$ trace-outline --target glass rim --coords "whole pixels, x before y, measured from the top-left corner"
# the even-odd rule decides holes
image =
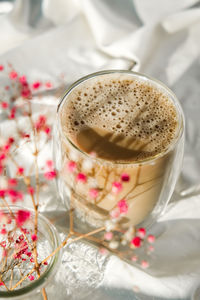
[[[42,289],[48,282],[49,278],[53,276],[55,268],[60,258],[60,251],[59,251],[54,255],[53,255],[51,260],[44,272],[42,273],[40,277],[31,282],[27,285],[21,288],[15,290],[7,291],[0,291],[0,298],[14,298],[18,299],[21,296],[26,296],[34,292],[34,290],[38,288]],[[42,223],[46,224],[48,229],[49,229],[51,237],[51,241],[53,241],[54,251],[59,245],[60,239],[57,231],[54,225],[44,216],[40,214],[38,214],[38,224],[41,220]],[[19,206],[9,206],[14,213],[18,210],[23,208]],[[35,212],[34,210],[30,208],[25,208],[32,213],[31,217],[34,217]],[[5,207],[1,207],[0,210],[9,212],[9,209]]]
[[[58,129],[64,141],[69,143],[79,152],[87,158],[94,160],[104,165],[108,165],[129,166],[131,165],[136,166],[143,165],[148,163],[152,163],[158,159],[164,156],[168,153],[173,150],[183,134],[185,125],[185,121],[184,114],[182,108],[178,99],[172,90],[166,86],[163,82],[155,78],[142,73],[128,70],[114,69],[110,69],[108,70],[104,70],[88,74],[88,75],[84,76],[77,80],[69,86],[64,93],[59,104],[57,108],[57,119]],[[173,103],[176,109],[178,116],[178,127],[175,138],[171,144],[164,151],[157,154],[141,160],[127,162],[113,161],[97,157],[94,157],[79,148],[63,133],[61,123],[61,118],[59,118],[60,112],[64,104],[67,99],[68,94],[70,94],[73,89],[83,82],[96,77],[103,75],[110,74],[114,73],[125,74],[130,75],[138,79],[147,80],[151,83],[156,87],[163,89],[168,95],[170,99]]]

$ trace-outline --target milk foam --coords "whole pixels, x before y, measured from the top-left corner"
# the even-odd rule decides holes
[[[116,74],[107,74],[92,78],[83,82],[73,89],[68,95],[67,101],[63,104],[61,112],[61,121],[63,132],[72,142],[85,151],[88,149],[80,144],[77,138],[81,132],[91,127],[101,137],[108,138],[108,141],[115,145],[136,151],[131,160],[137,161],[149,157],[154,156],[161,152],[165,151],[173,141],[176,135],[178,120],[176,108],[173,103],[166,94],[162,90],[148,82],[141,80],[135,80],[131,75],[115,73]],[[101,156],[101,152],[96,154]],[[102,158],[107,158],[103,154]],[[107,146],[103,145],[104,149]],[[123,156],[122,160],[126,159]]]

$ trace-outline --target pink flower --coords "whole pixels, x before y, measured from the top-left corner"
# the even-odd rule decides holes
[[[131,242],[132,245],[134,245],[134,247],[139,248],[141,245],[141,238],[137,236],[133,238]]]
[[[53,161],[51,160],[47,160],[46,163],[46,165],[51,171],[53,167]]]
[[[5,257],[7,256],[7,250],[4,249],[2,253],[2,256]]]
[[[0,198],[4,198],[6,194],[6,190],[0,190]]]
[[[6,155],[3,153],[1,154],[0,155],[0,161],[2,161],[6,159]]]
[[[41,114],[35,124],[35,127],[37,131],[39,131],[43,129],[44,129],[44,128],[46,124],[46,116],[42,115]]]
[[[52,87],[52,83],[49,81],[45,83],[45,87],[47,88],[51,88]]]
[[[6,248],[6,241],[2,241],[0,244],[1,247]]]
[[[44,129],[44,131],[48,136],[50,134],[51,130],[52,129],[48,126],[47,125]]]
[[[24,171],[24,168],[22,167],[18,167],[17,171],[17,175],[23,175]]]
[[[67,170],[71,173],[75,171],[77,166],[76,162],[72,161],[68,161],[67,164]]]
[[[48,180],[53,180],[56,176],[57,174],[55,170],[51,171],[49,171],[44,173],[44,177]]]
[[[18,200],[23,200],[23,194],[19,191],[17,191],[13,189],[9,189],[7,192],[10,197],[11,201],[14,203]]]
[[[29,275],[28,277],[30,281],[32,281],[36,278],[32,275]]]
[[[113,233],[111,232],[106,232],[104,235],[104,239],[108,241],[112,240],[113,236]]]
[[[127,173],[123,173],[121,176],[121,180],[124,182],[129,182],[130,178],[130,177]]]
[[[37,81],[33,83],[32,86],[33,89],[37,89],[41,86],[41,82]]]
[[[121,199],[123,200],[118,201],[117,205],[119,209],[121,214],[126,214],[128,211],[128,205],[126,200],[125,199]]]
[[[5,152],[9,152],[11,145],[9,144],[5,144],[3,148],[4,153]]]
[[[17,72],[15,71],[11,71],[9,75],[10,79],[12,80],[17,78],[18,76]]]
[[[22,133],[22,138],[28,138],[26,139],[30,138],[30,135],[25,133]]]
[[[0,71],[3,71],[4,70],[4,66],[2,65],[0,65]]]
[[[2,228],[0,232],[1,234],[5,235],[7,232],[8,231],[4,228]]]
[[[89,190],[89,195],[92,199],[96,199],[98,197],[99,191],[97,189],[93,188]]]
[[[23,75],[19,77],[19,81],[22,85],[23,84],[27,83],[27,79],[25,75]]]
[[[28,192],[30,195],[34,195],[35,191],[33,187],[31,186],[28,187]]]
[[[144,228],[139,228],[137,231],[138,236],[142,238],[144,238],[146,234],[146,229]]]
[[[38,238],[36,234],[32,234],[31,238],[33,242],[34,241],[37,241]]]
[[[138,259],[139,258],[135,255],[134,254],[131,258],[132,261],[136,262]]]
[[[29,257],[33,256],[32,255],[32,253],[28,251],[26,251],[25,254]]]
[[[77,182],[86,183],[87,179],[86,175],[83,173],[78,173],[76,177],[76,180]]]
[[[112,191],[114,194],[118,194],[122,189],[122,184],[121,183],[116,181],[117,182],[113,182],[112,185]]]
[[[145,269],[149,267],[149,263],[145,260],[142,260],[141,265],[142,268]]]
[[[10,145],[14,143],[14,141],[15,141],[13,137],[9,137],[7,142],[9,143],[7,144],[11,144]]]
[[[99,251],[100,254],[103,255],[107,255],[108,254],[108,250],[104,248],[100,248]]]
[[[2,101],[1,104],[2,109],[7,109],[8,107],[8,103],[4,101]]]
[[[12,186],[16,186],[18,183],[16,179],[15,178],[12,178],[8,179],[8,185]]]
[[[9,119],[15,119],[16,109],[16,107],[13,107],[10,112],[9,117]]]
[[[22,84],[21,91],[21,95],[22,97],[28,99],[26,98],[31,98],[32,94],[31,95],[31,91],[27,82],[25,82]]]
[[[2,174],[4,169],[1,163],[1,160],[0,162],[0,176]]]
[[[25,210],[18,210],[16,217],[16,221],[19,227],[20,225],[20,227],[30,218],[31,214],[29,211]]]
[[[151,244],[148,248],[149,253],[150,252],[153,252],[154,250],[154,248]]]
[[[154,243],[155,241],[155,236],[153,235],[148,235],[147,240],[149,243]]]
[[[120,215],[120,211],[118,207],[116,208],[111,211],[110,212],[110,217],[113,219],[115,219],[119,217]]]
[[[4,284],[1,280],[0,282],[0,286],[3,286]]]

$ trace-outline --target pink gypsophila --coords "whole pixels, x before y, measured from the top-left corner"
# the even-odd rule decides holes
[[[49,126],[45,126],[44,131],[47,135],[50,135],[51,131],[51,128]]]
[[[38,119],[35,124],[35,127],[37,131],[39,131],[43,129],[45,127],[46,123],[46,116],[44,115],[40,115]]]
[[[33,242],[34,241],[38,241],[36,240],[38,239],[36,234],[32,234],[31,238]]]
[[[9,117],[9,119],[12,119],[10,120],[15,119],[16,111],[16,107],[13,107],[10,112]]]
[[[0,65],[0,71],[3,71],[4,70],[4,66],[2,65]]]
[[[19,224],[17,225],[21,227],[31,216],[31,213],[29,211],[25,210],[18,210],[16,217],[16,223]]]
[[[29,275],[28,277],[30,281],[32,281],[36,278],[32,275]]]
[[[96,199],[98,197],[99,191],[97,189],[93,188],[89,190],[89,195],[92,199]]]
[[[31,186],[28,187],[28,192],[30,195],[34,195],[35,191],[33,187]]]
[[[137,231],[138,236],[142,238],[144,238],[146,234],[146,229],[144,228],[139,228]]]
[[[121,192],[122,188],[122,184],[119,182],[116,181],[112,183],[112,192],[115,194],[119,194],[117,193]]]
[[[52,179],[56,178],[57,174],[55,170],[51,170],[53,171],[49,171],[44,173],[44,177],[48,180],[54,180]]]
[[[153,235],[148,235],[147,240],[149,243],[154,243],[155,241],[155,236]]]
[[[87,179],[86,175],[83,173],[78,173],[76,177],[76,180],[77,182],[86,183]]]
[[[51,170],[53,169],[53,161],[51,160],[47,160],[46,163],[47,168]]]
[[[72,161],[68,161],[67,164],[67,170],[71,173],[75,171],[77,166],[76,162]]]
[[[4,198],[6,194],[6,190],[5,189],[1,189],[0,192],[0,197],[3,198]]]
[[[118,207],[116,208],[111,211],[110,212],[110,216],[112,219],[116,219],[119,218],[120,214],[120,211]]]
[[[32,86],[33,89],[37,89],[40,88],[41,84],[41,82],[37,81],[33,83]]]
[[[26,84],[27,83],[27,79],[25,75],[23,75],[19,77],[19,82],[22,84]]]
[[[32,95],[31,92],[30,88],[27,82],[21,83],[22,86],[21,87],[21,96],[24,98],[31,98]]]
[[[6,157],[5,153],[1,153],[3,154],[0,154],[0,161],[2,161],[6,159]]]
[[[9,105],[8,104],[7,102],[3,101],[2,100],[1,105],[2,109],[7,109]]]
[[[9,74],[10,79],[12,80],[17,78],[18,76],[17,72],[13,70],[13,72],[12,70]]]
[[[7,230],[4,228],[2,228],[0,232],[0,233],[4,235],[7,234]]]
[[[9,195],[10,199],[12,202],[13,203],[14,203],[19,200],[23,200],[23,193],[19,191],[13,189],[9,189],[8,191],[7,189],[7,194]]]
[[[141,266],[143,269],[147,269],[149,267],[149,263],[145,260],[142,260],[141,265]]]
[[[131,242],[132,245],[134,245],[134,247],[139,248],[141,245],[141,238],[137,236],[133,238]]]
[[[9,137],[7,141],[8,144],[12,145],[15,141],[13,137]]]
[[[9,186],[13,186],[13,187],[17,185],[18,183],[18,182],[15,178],[12,178],[8,179],[8,184]]]
[[[111,232],[106,232],[104,235],[104,239],[108,241],[112,240],[113,236],[113,233]]]
[[[105,248],[100,248],[99,251],[100,254],[103,255],[107,255],[108,254],[108,250]]]
[[[128,205],[126,200],[124,199],[120,200],[117,204],[117,205],[119,209],[121,214],[126,214],[128,211]]]
[[[24,171],[24,168],[22,167],[18,167],[17,172],[18,175],[23,175]]]
[[[48,88],[52,88],[52,83],[49,81],[45,83],[45,87]]]
[[[130,178],[130,177],[127,173],[123,173],[121,176],[121,180],[124,182],[129,182]]]

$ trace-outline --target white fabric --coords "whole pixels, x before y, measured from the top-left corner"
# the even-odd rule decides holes
[[[12,16],[0,15],[0,63],[5,64],[10,61],[21,74],[26,74],[31,82],[38,79],[51,80],[56,88],[60,83],[60,75],[64,73],[64,82],[67,86],[77,79],[86,74],[99,70],[113,68],[133,69],[141,71],[160,79],[176,93],[182,104],[186,118],[186,144],[183,170],[171,203],[165,215],[153,226],[152,230],[158,236],[151,266],[147,271],[140,270],[125,263],[114,257],[109,260],[106,270],[104,280],[101,285],[129,290],[137,286],[142,294],[162,297],[168,299],[184,299],[189,298],[196,285],[200,282],[200,147],[200,124],[199,120],[200,108],[199,96],[200,92],[199,80],[200,76],[200,6],[198,0],[114,0],[59,0],[46,0],[43,4],[44,16],[55,25],[44,30],[36,31],[32,28],[24,30],[22,26],[18,27]],[[55,97],[47,96],[44,100],[34,97],[34,113],[36,117],[41,110],[50,112],[53,122],[58,101]],[[50,210],[56,209],[54,193],[47,197],[44,208]],[[50,144],[44,150],[40,161],[42,165],[46,152],[51,157]],[[2,122],[0,129],[9,128],[12,132],[12,126]],[[0,81],[6,80],[1,74]],[[31,163],[27,157],[27,164]],[[24,124],[25,119],[20,122]]]

